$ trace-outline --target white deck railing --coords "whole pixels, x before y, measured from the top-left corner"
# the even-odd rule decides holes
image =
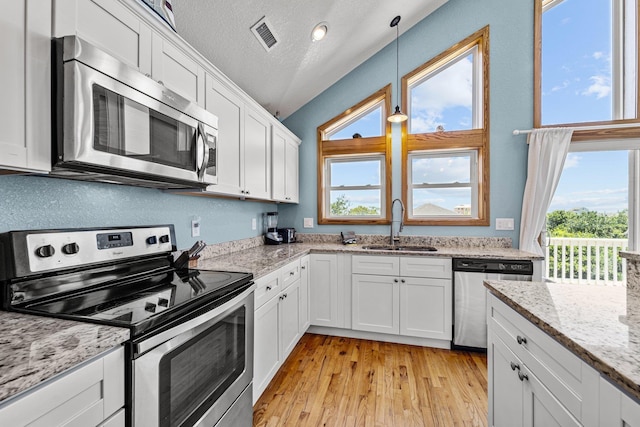
[[[566,238],[550,237],[546,249],[546,266],[547,278],[554,281],[569,283],[586,284],[624,285],[626,281],[626,260],[619,255],[619,250],[626,250],[628,246],[628,239],[620,239],[576,238]]]

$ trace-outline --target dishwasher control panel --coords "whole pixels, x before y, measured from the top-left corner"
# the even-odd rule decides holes
[[[481,272],[488,273],[521,274],[522,275],[533,275],[533,263],[529,260],[514,260],[492,259],[481,259],[459,258],[453,258],[453,271]]]

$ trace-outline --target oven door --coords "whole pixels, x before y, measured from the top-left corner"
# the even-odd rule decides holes
[[[132,360],[132,417],[134,427],[214,426],[229,410],[238,415],[233,417],[234,425],[252,425],[251,389],[253,373],[253,286],[225,304],[139,343],[136,348],[142,355]]]

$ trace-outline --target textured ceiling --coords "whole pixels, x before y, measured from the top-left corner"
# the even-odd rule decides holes
[[[273,115],[278,110],[281,118],[285,118],[319,94],[396,38],[394,30],[388,26],[394,16],[401,15],[400,30],[402,34],[448,0],[211,0],[174,0],[173,6],[177,30],[180,35]],[[264,16],[268,20],[278,42],[268,53],[249,29]],[[311,41],[311,32],[314,26],[323,21],[328,24],[329,30],[324,40],[316,42]]]

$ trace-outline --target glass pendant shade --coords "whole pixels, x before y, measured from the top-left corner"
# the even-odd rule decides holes
[[[397,105],[393,114],[387,117],[387,121],[394,123],[398,123],[406,121],[409,117],[401,111],[399,106]]]

